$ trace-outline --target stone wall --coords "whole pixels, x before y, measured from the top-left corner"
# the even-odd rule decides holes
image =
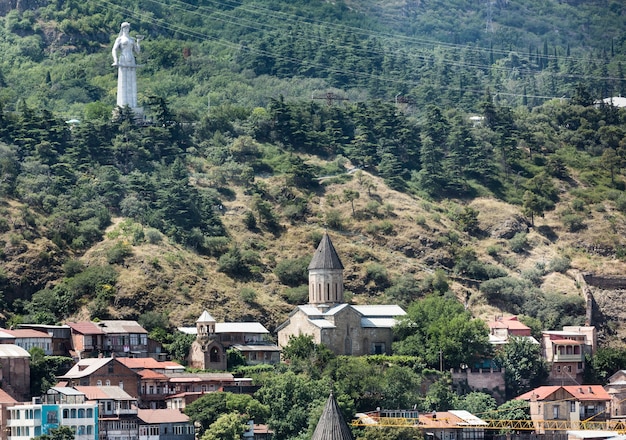
[[[504,369],[499,370],[487,369],[481,369],[474,371],[467,369],[451,369],[452,378],[454,386],[462,387],[466,387],[474,391],[480,391],[492,395],[500,405],[505,402],[505,392]]]

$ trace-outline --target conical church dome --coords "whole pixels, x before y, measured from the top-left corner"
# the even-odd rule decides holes
[[[311,439],[312,440],[354,440],[350,429],[342,415],[333,394],[331,393],[327,401],[324,409]]]
[[[327,233],[325,233],[315,252],[315,253],[308,267],[309,270],[320,269],[345,269]]]

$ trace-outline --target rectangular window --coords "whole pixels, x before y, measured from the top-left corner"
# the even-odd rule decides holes
[[[570,402],[570,412],[576,412],[576,402],[572,402],[574,401]]]
[[[558,419],[559,417],[559,407],[558,405],[554,405],[553,408],[553,419]]]

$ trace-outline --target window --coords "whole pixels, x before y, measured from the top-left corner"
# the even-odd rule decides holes
[[[69,418],[69,409],[64,409],[63,412],[63,418],[65,419]]]
[[[558,405],[554,405],[553,408],[553,419],[558,419],[559,417],[559,407]]]
[[[109,362],[108,369],[108,373],[114,373],[114,366],[112,362],[110,364]]]
[[[93,418],[93,410],[90,408],[89,407],[86,411],[86,417],[89,418]]]
[[[131,345],[135,346],[139,344],[139,335],[137,334],[131,334],[130,337],[130,345]]]
[[[576,402],[572,401],[571,403],[570,401],[570,412],[576,412]]]
[[[97,380],[97,386],[102,386],[102,381],[101,380]]]
[[[106,386],[110,386],[111,384],[110,380],[106,380],[105,383]]]
[[[85,409],[82,409],[82,408],[78,410],[78,418],[85,418]]]
[[[373,343],[372,346],[372,354],[385,354],[385,343]]]
[[[118,385],[121,389],[124,389],[124,385],[123,381],[120,381]]]

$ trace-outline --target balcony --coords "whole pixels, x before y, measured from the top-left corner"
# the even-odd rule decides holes
[[[584,360],[584,356],[582,353],[576,354],[560,354],[556,353],[558,354],[554,354],[553,362],[583,362]]]

